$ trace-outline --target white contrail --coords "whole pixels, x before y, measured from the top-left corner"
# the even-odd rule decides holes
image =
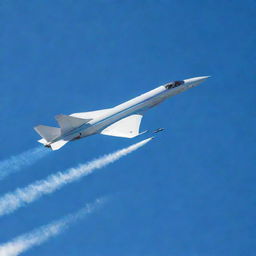
[[[45,156],[50,151],[45,148],[40,146],[26,151],[18,155],[12,156],[8,159],[0,161],[0,180],[4,179],[5,177],[14,172],[16,172],[20,170],[24,167],[31,165],[41,158]]]
[[[106,155],[74,168],[69,169],[63,172],[59,172],[56,174],[48,176],[46,179],[37,181],[23,188],[19,188],[12,192],[6,194],[0,198],[0,216],[7,214],[12,212],[18,208],[30,203],[38,199],[45,194],[51,193],[65,185],[93,172],[94,170],[99,169],[111,163],[116,161],[122,157],[136,150],[144,145],[149,142],[153,138],[149,138],[142,141],[132,145],[128,147]]]
[[[104,198],[100,199],[97,199],[93,204],[89,204],[77,212],[69,215],[59,220],[53,222],[47,225],[41,227],[31,232],[22,235],[14,239],[9,242],[0,245],[0,256],[15,256],[20,254],[28,250],[33,247],[41,244],[46,241],[52,237],[56,236],[62,232],[72,224],[86,215],[90,213],[100,206],[105,202]]]

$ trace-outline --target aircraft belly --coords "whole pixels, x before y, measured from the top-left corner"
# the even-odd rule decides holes
[[[127,109],[127,111],[124,111],[109,118],[103,121],[98,123],[99,124],[92,125],[94,132],[95,133],[99,132],[111,124],[112,124],[124,118],[133,114],[138,114],[149,109],[162,102],[166,97],[167,96],[163,96],[161,97],[157,97],[152,99],[137,106],[132,107],[131,109]]]

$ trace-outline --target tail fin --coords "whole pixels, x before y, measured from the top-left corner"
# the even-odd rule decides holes
[[[80,126],[86,123],[87,123],[93,119],[85,119],[72,116],[65,115],[61,114],[60,114],[56,116],[55,117],[56,121],[57,121],[61,128],[61,132],[64,133]]]
[[[38,141],[38,142],[46,146],[51,148],[53,150],[57,150],[62,147],[67,143],[70,141],[66,140],[68,141],[62,140],[62,139],[57,141],[57,142],[52,143],[49,145],[47,141],[43,138],[39,140]]]
[[[48,142],[49,142],[61,135],[61,129],[59,128],[47,126],[41,125],[34,127],[35,131]]]

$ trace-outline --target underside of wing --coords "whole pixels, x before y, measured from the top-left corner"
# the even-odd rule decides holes
[[[101,134],[110,136],[123,137],[128,138],[132,138],[137,136],[140,134],[139,131],[141,120],[143,116],[139,114],[135,114],[130,116],[129,116],[118,121],[105,128],[105,129],[101,131]]]

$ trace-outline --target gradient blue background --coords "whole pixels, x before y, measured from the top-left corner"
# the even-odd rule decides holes
[[[37,124],[56,125],[53,116],[60,113],[67,114],[111,107],[169,81],[207,75],[213,76],[200,86],[177,96],[149,111],[143,120],[141,129],[165,127],[165,131],[145,147],[115,163],[32,204],[0,219],[0,244],[17,236],[77,210],[98,197],[109,195],[111,199],[104,207],[72,227],[68,231],[40,246],[28,251],[23,255],[57,255],[160,256],[173,255],[178,256],[255,255],[256,245],[255,207],[256,203],[255,173],[256,83],[255,75],[256,57],[255,53],[256,33],[256,2],[252,0],[236,1],[152,1],[148,0],[110,1],[105,0],[87,1],[6,1],[0,3],[1,50],[0,65],[0,121],[0,158],[4,159],[37,146],[38,135],[31,128]],[[59,151],[53,152],[26,170],[10,176],[0,183],[1,194],[39,179],[139,141],[144,137],[132,140],[103,136],[94,136],[67,145]]]

